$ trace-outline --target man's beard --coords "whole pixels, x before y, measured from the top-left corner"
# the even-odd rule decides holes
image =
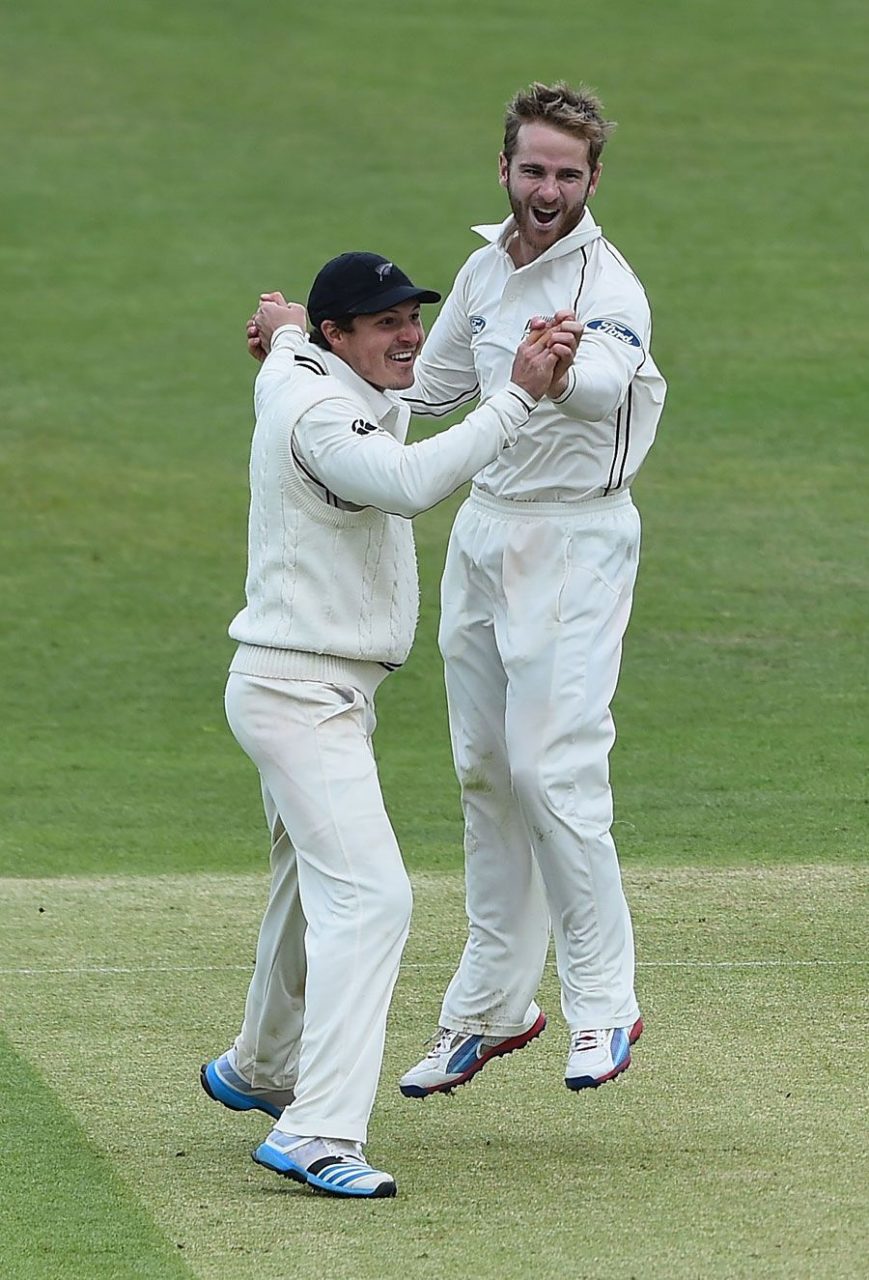
[[[554,240],[547,227],[539,227],[532,223],[530,214],[531,202],[522,203],[515,197],[508,183],[507,192],[512,212],[521,238],[535,248],[544,248],[569,234],[581,221],[587,206],[587,193],[578,204],[559,208],[552,225],[559,228]]]

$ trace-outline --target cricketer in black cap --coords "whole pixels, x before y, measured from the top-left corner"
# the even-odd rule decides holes
[[[324,320],[348,316],[375,314],[412,299],[427,303],[439,302],[442,295],[435,291],[418,287],[391,261],[375,253],[356,251],[342,254],[326,263],[316,276],[308,297],[307,308],[311,324],[317,329]]]

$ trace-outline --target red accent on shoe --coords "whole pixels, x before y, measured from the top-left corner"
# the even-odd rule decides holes
[[[430,1088],[427,1093],[442,1092],[447,1093],[471,1079],[477,1073],[491,1060],[497,1057],[506,1055],[524,1046],[540,1035],[545,1028],[547,1019],[542,1010],[536,1021],[530,1028],[516,1036],[500,1042],[493,1046],[474,1063],[456,1080]]]

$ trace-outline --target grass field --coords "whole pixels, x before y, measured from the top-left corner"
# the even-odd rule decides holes
[[[427,1277],[472,1269],[477,1276],[858,1277],[868,1250],[858,1064],[865,1037],[865,919],[858,907],[867,850],[866,443],[868,11],[854,0],[628,3],[545,15],[513,0],[444,1],[410,10],[338,0],[320,9],[159,0],[4,3],[0,64],[2,346],[7,359],[0,394],[3,731],[0,747],[0,1036],[4,1153],[0,1168],[0,1276],[53,1277]],[[266,872],[256,780],[224,726],[221,692],[232,645],[224,632],[242,597],[251,372],[242,326],[261,287],[302,295],[323,260],[351,246],[387,252],[413,275],[444,289],[474,243],[467,226],[503,215],[495,165],[503,103],[520,83],[561,76],[595,84],[618,122],[593,212],[645,281],[655,311],[655,355],[671,386],[659,440],[635,489],[644,518],[644,560],[617,703],[616,832],[637,924],[640,990],[649,1026],[625,1084],[575,1099],[559,1083],[564,1045],[551,973],[544,994],[554,1021],[542,1041],[442,1107],[404,1104],[392,1084],[431,1028],[461,933],[460,823],[435,642],[438,575],[457,496],[416,521],[424,602],[415,654],[379,697],[378,753],[387,800],[418,891],[412,938],[398,991],[371,1151],[399,1175],[400,1198],[379,1206],[335,1206],[273,1181],[247,1161],[257,1123],[222,1115],[196,1091],[198,1062],[227,1043],[239,1015]]]
[[[542,999],[552,1019],[541,1041],[493,1067],[452,1097],[413,1102],[400,1098],[394,1080],[419,1053],[462,939],[461,880],[453,874],[416,875],[416,926],[394,1002],[384,1076],[370,1142],[371,1155],[386,1156],[401,1188],[396,1202],[361,1205],[324,1201],[253,1166],[247,1155],[268,1126],[253,1117],[230,1116],[197,1089],[196,1067],[231,1035],[249,976],[245,946],[256,930],[264,889],[260,875],[4,881],[0,968],[11,989],[6,1006],[7,1078],[22,1081],[23,1105],[10,1108],[3,1124],[14,1152],[29,1156],[34,1141],[65,1157],[60,1183],[37,1166],[15,1196],[11,1240],[27,1263],[6,1276],[185,1274],[242,1280],[278,1280],[283,1276],[440,1277],[472,1271],[482,1276],[595,1278],[609,1273],[616,1246],[625,1276],[647,1277],[858,1276],[866,1252],[864,1188],[859,1173],[866,1143],[855,1101],[855,1062],[841,1047],[856,1042],[865,1020],[854,999],[866,957],[858,934],[866,903],[852,868],[791,868],[665,869],[629,874],[641,943],[639,974],[648,1026],[625,1080],[588,1097],[570,1094],[561,1083],[566,1042],[553,972],[547,972]],[[58,1209],[66,1230],[55,1234]]]

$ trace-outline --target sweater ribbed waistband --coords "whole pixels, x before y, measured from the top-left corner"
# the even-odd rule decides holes
[[[521,500],[497,496],[484,491],[474,485],[471,489],[468,501],[478,507],[512,518],[547,518],[555,516],[570,519],[633,504],[629,488],[615,493],[573,501],[545,502]]]
[[[359,690],[371,701],[377,688],[390,672],[388,668],[377,662],[277,648],[250,645],[242,643],[238,647],[229,668],[230,672],[273,679],[306,680],[329,684],[348,685]]]

